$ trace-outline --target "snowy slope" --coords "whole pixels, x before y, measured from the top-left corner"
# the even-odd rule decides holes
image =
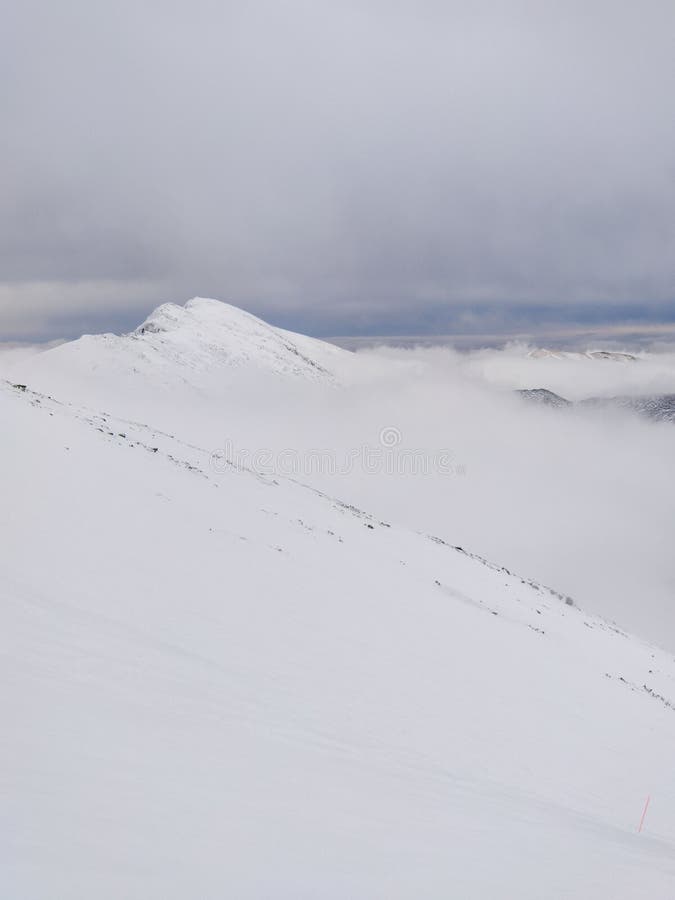
[[[3,782],[1,869],[4,895],[13,898],[446,898],[671,898],[675,893],[675,782],[671,773],[675,731],[675,662],[671,657],[578,608],[553,592],[433,538],[394,527],[296,482],[212,464],[208,448],[154,429],[152,421],[134,423],[4,384],[0,390],[0,416],[11,441],[2,442],[0,462],[3,484],[1,535]],[[635,832],[646,795],[653,797],[643,834]]]

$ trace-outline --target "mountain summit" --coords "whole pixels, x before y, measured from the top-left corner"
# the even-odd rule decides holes
[[[156,308],[138,328],[127,334],[86,335],[30,359],[17,373],[17,377],[44,392],[82,397],[83,388],[110,382],[117,388],[128,382],[128,389],[187,386],[199,389],[226,384],[233,378],[248,375],[264,375],[308,381],[331,381],[334,377],[333,367],[340,359],[350,357],[349,352],[325,342],[277,328],[235,306],[212,299],[194,297],[183,306],[167,303]]]
[[[331,377],[329,365],[332,358],[347,352],[324,342],[277,328],[243,310],[218,300],[194,297],[183,306],[170,303],[160,305],[132,334],[123,336],[120,340],[131,346],[141,345],[144,352],[153,351],[169,362],[177,364],[180,368],[200,371],[250,364],[277,374],[323,379]]]

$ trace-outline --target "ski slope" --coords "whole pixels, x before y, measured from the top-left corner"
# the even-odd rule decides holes
[[[573,600],[435,537],[404,529],[289,478],[264,476],[228,465],[195,439],[56,395],[0,384],[0,414],[7,438],[0,447],[3,485],[0,567],[3,739],[0,751],[3,780],[1,872],[2,896],[34,900],[65,898],[408,898],[672,898],[675,894],[675,659],[582,609]],[[636,831],[647,795],[652,796],[643,832]]]

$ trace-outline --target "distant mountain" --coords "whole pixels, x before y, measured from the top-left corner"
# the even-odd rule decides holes
[[[556,350],[545,348],[540,348],[529,351],[528,356],[532,358],[575,359],[607,360],[612,361],[637,361],[638,358],[632,354],[626,352],[601,350],[575,351]]]
[[[223,385],[240,375],[257,374],[310,381],[329,381],[333,379],[333,367],[341,358],[352,356],[350,352],[322,341],[276,328],[237,307],[212,299],[194,298],[182,306],[170,303],[161,305],[135,330],[127,334],[86,335],[31,358],[15,374],[41,390],[82,396],[84,390],[90,397],[93,384],[113,383],[119,388],[125,381],[131,390],[163,387],[170,388],[190,386],[199,390],[208,385]]]
[[[675,394],[636,396],[592,397],[575,402],[569,400],[551,391],[541,388],[534,389],[520,389],[515,392],[526,401],[556,408],[569,407],[594,407],[600,409],[624,409],[635,412],[654,421],[675,422]]]
[[[331,378],[330,363],[337,357],[348,353],[331,344],[273,327],[255,316],[229,304],[207,298],[193,298],[183,306],[165,304],[156,309],[136,331],[117,340],[125,349],[153,366],[159,357],[163,364],[175,365],[181,370],[203,371],[245,365],[267,370],[275,374],[315,379]]]
[[[515,391],[526,400],[544,405],[558,408],[573,405],[570,401],[549,390],[541,388],[535,389],[522,389]]]
[[[590,398],[580,401],[581,405],[605,408],[622,408],[630,410],[655,421],[675,422],[675,394],[662,394],[664,395],[630,396],[618,396],[606,398]]]
[[[248,391],[278,391],[292,397],[295,385],[301,384],[308,390],[339,384],[338,372],[349,366],[355,354],[323,341],[277,328],[238,308],[213,299],[194,298],[182,306],[170,303],[157,307],[137,329],[125,334],[88,335],[33,356],[12,369],[12,379],[42,393],[145,422],[150,418],[156,425],[173,432],[187,416],[200,417],[204,427],[213,424],[213,440],[221,440],[226,423],[215,415],[223,412],[235,396],[242,397]]]

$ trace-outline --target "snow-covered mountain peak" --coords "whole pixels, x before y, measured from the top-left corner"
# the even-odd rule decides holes
[[[234,306],[214,299],[194,297],[183,306],[171,303],[162,304],[131,334],[122,336],[120,341],[134,348],[142,347],[142,353],[150,352],[150,361],[168,363],[184,370],[211,371],[215,369],[237,367],[246,364],[280,375],[300,376],[314,380],[332,377],[328,364],[331,359],[346,352],[320,341],[278,329],[253,315]]]
[[[241,309],[218,300],[196,297],[182,306],[167,302],[154,310],[138,328],[126,334],[87,335],[30,359],[16,374],[18,379],[43,392],[91,403],[106,404],[108,396],[126,395],[185,386],[210,393],[232,384],[232,379],[254,376],[295,379],[312,382],[331,382],[334,378],[334,366],[352,354],[331,344],[277,328]]]
[[[173,303],[165,303],[156,308],[132,334],[137,336],[149,333],[161,333],[190,332],[199,336],[205,328],[234,332],[247,336],[276,330],[262,320],[245,311],[230,304],[215,299],[196,297],[187,301],[183,306]]]

